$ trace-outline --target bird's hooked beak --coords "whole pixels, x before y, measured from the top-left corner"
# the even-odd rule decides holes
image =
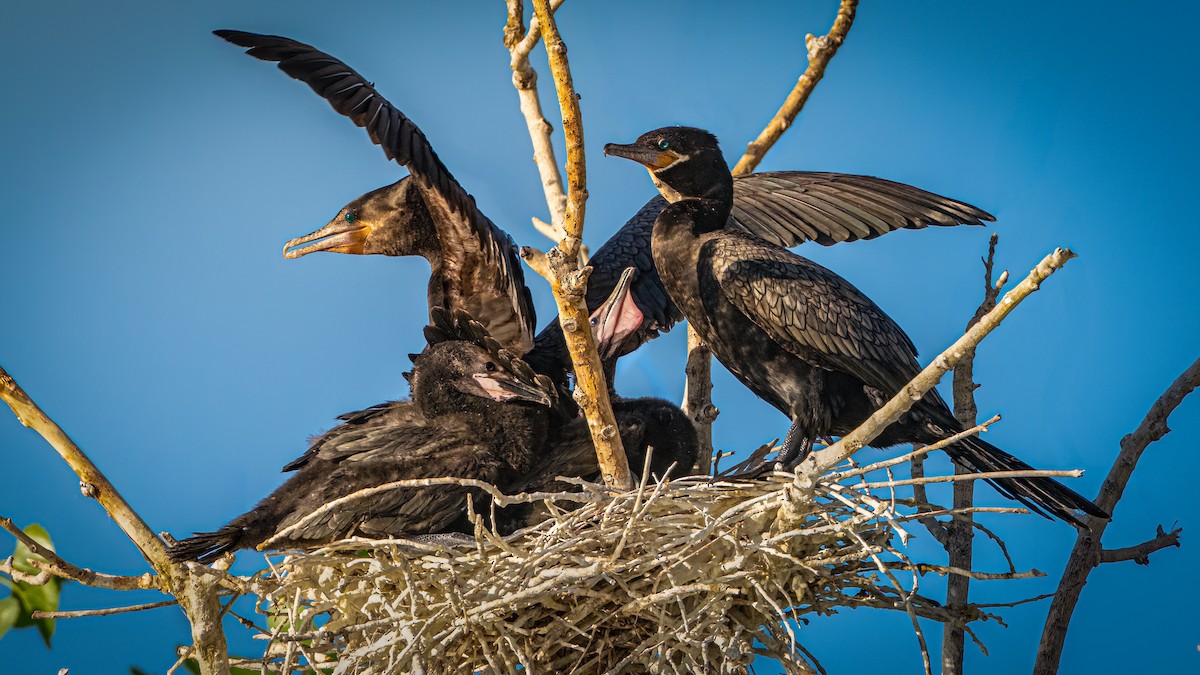
[[[606,360],[616,355],[627,338],[641,328],[644,316],[631,296],[632,279],[636,271],[634,267],[627,267],[623,272],[615,288],[603,305],[591,315],[590,320],[600,358]]]
[[[552,406],[552,400],[547,392],[536,386],[520,380],[508,373],[500,371],[486,373],[476,373],[472,376],[475,382],[482,391],[482,395],[496,401],[501,402],[512,400],[521,400],[548,407]]]
[[[326,251],[360,255],[365,253],[365,245],[372,232],[372,225],[360,219],[347,219],[346,214],[340,214],[325,226],[307,235],[295,238],[287,242],[284,247],[284,258],[295,259],[317,251]]]
[[[668,167],[680,159],[682,156],[672,150],[660,150],[659,148],[636,143],[626,145],[609,143],[604,146],[604,154],[629,159],[643,165],[652,171],[660,170]]]

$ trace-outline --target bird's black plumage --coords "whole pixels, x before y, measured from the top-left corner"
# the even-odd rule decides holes
[[[531,341],[517,326],[532,326],[533,309],[511,238],[487,219],[442,163],[420,130],[353,69],[330,55],[288,38],[222,30],[215,33],[263,60],[276,61],[285,73],[310,85],[338,111],[366,129],[389,157],[409,167],[413,176],[361,196],[342,209],[330,224],[314,233],[287,243],[293,257],[317,250],[388,255],[423,255],[434,268],[429,287],[430,305],[464,309],[483,322],[490,332],[518,354],[534,347],[526,358],[540,371],[560,377],[571,367],[560,328],[555,318]],[[994,218],[976,207],[906,185],[872,177],[838,173],[785,171],[754,174],[736,178],[730,226],[754,233],[773,243],[790,247],[810,240],[823,245],[873,238],[893,230],[921,228],[932,225],[980,224]],[[653,263],[651,233],[655,219],[667,202],[656,195],[594,252],[586,299],[589,311],[595,311],[610,295],[624,269],[634,267],[633,297],[644,315],[643,326],[616,355],[626,354],[673,325],[683,317],[664,289]]]
[[[807,452],[816,439],[849,433],[921,371],[914,345],[900,327],[866,296],[835,273],[746,231],[725,227],[733,202],[733,181],[713,135],[695,128],[672,127],[646,133],[631,145],[606,145],[606,153],[636,160],[650,168],[655,179],[681,198],[661,211],[653,229],[654,260],[665,288],[714,355],[744,384],[793,420],[781,457],[785,462]],[[883,447],[906,442],[933,443],[963,429],[936,391],[932,391],[871,444]],[[1104,518],[1105,514],[1088,500],[1050,478],[993,480],[998,490],[1036,510],[1076,523],[1076,509]],[[976,471],[1025,470],[1030,466],[979,439],[971,438],[946,448],[953,460]]]
[[[555,393],[547,381],[504,353],[494,340],[479,338],[485,331],[461,314],[455,316],[434,312],[434,320],[443,322],[428,333],[431,345],[414,362],[411,402],[393,402],[354,414],[314,442],[308,453],[288,466],[298,469],[293,476],[255,507],[218,530],[181,541],[169,550],[173,559],[210,562],[226,552],[269,544],[273,548],[308,547],[360,532],[371,535],[400,536],[439,533],[453,529],[466,511],[467,499],[483,500],[483,491],[459,485],[387,486],[397,481],[444,477],[479,479],[503,488],[532,470],[539,451],[546,442],[550,427],[550,404]],[[356,500],[335,502],[372,487],[380,490]]]
[[[625,399],[617,397],[611,401],[619,435],[631,470],[636,477],[641,476],[649,456],[649,479],[654,482],[689,474],[695,462],[699,447],[695,428],[688,416],[674,403],[651,397]],[[600,470],[586,421],[581,417],[576,417],[555,432],[545,452],[539,455],[533,468],[510,486],[510,492],[562,492],[572,489],[570,485],[556,479],[561,476],[582,478],[593,481],[600,480]],[[512,505],[498,511],[496,524],[501,533],[509,533],[540,522],[550,515],[543,501],[539,503]]]
[[[900,229],[919,229],[931,226],[980,225],[995,218],[977,207],[907,185],[869,176],[826,172],[782,171],[750,174],[733,178],[734,203],[725,227],[754,234],[767,241],[786,248],[811,241],[825,246],[872,238]],[[631,292],[644,316],[643,326],[619,352],[629,353],[648,340],[670,329],[684,317],[665,290],[654,264],[652,234],[654,222],[668,202],[662,195],[653,197],[597,250],[588,262],[593,268],[585,299],[591,311],[606,300],[622,270],[629,266],[639,270]],[[561,330],[555,318],[535,338],[535,348],[546,355],[563,351]]]
[[[310,46],[287,38],[221,29],[214,34],[232,43],[247,48],[247,54],[263,60],[277,62],[284,73],[307,84],[336,110],[367,130],[372,141],[381,146],[387,158],[407,167],[411,175],[395,183],[363,195],[343,207],[329,224],[311,234],[289,241],[284,252],[293,258],[318,250],[387,255],[420,255],[429,260],[432,269],[428,292],[430,306],[465,311],[478,319],[498,341],[516,354],[530,350],[536,321],[531,295],[526,287],[518,249],[509,236],[478,210],[475,201],[446,168],[418,127],[376,91],[373,85],[343,62]]]

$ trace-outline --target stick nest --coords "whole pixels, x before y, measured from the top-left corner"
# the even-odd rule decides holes
[[[853,468],[811,481],[784,472],[750,482],[690,477],[619,493],[581,480],[571,480],[577,491],[498,498],[503,503],[542,501],[549,515],[544,522],[503,539],[477,520],[475,539],[373,540],[355,538],[277,561],[254,582],[260,610],[270,618],[269,646],[260,665],[267,670],[289,672],[307,663],[333,673],[568,672],[745,673],[755,657],[775,658],[792,673],[813,673],[820,668],[795,634],[806,616],[831,613],[840,608],[876,607],[907,612],[920,639],[917,617],[959,623],[985,615],[952,615],[941,604],[917,594],[919,574],[947,568],[911,562],[900,549],[908,536],[903,524],[918,517],[913,500],[898,500],[894,488],[868,484],[862,476],[891,464],[883,461],[874,467]]]

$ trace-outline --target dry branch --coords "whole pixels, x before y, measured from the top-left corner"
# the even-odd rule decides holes
[[[52,550],[43,546],[14,524],[10,518],[0,517],[0,526],[29,548],[31,552],[44,559],[31,558],[29,562],[43,573],[93,587],[117,590],[158,589],[161,585],[153,574],[148,573],[138,576],[123,576],[100,573],[71,564]],[[12,567],[7,565],[0,570],[13,576]]]
[[[1152,539],[1135,546],[1116,549],[1105,549],[1100,552],[1100,564],[1129,561],[1133,561],[1140,565],[1149,565],[1149,555],[1164,548],[1171,547],[1181,547],[1179,537],[1183,528],[1176,528],[1169,532],[1164,531],[1162,526],[1158,525],[1156,529],[1156,536]]]
[[[214,585],[205,582],[182,567],[171,562],[167,556],[166,546],[124,499],[108,479],[54,421],[47,416],[4,369],[0,366],[0,396],[9,406],[23,425],[36,431],[55,449],[79,477],[82,493],[97,500],[109,516],[133,542],[157,574],[162,590],[178,600],[190,622],[202,675],[227,675],[230,669],[225,638],[220,621],[220,606]]]
[[[1105,561],[1102,554],[1102,537],[1109,521],[1089,516],[1086,521],[1088,527],[1080,530],[1066,567],[1050,607],[1035,662],[1034,675],[1052,675],[1058,671],[1066,635],[1075,606],[1093,568]],[[1196,359],[1167,389],[1157,400],[1134,432],[1121,439],[1119,452],[1095,500],[1097,506],[1112,515],[1144,450],[1169,432],[1167,421],[1171,413],[1200,383],[1200,359]],[[1145,556],[1168,545],[1177,545],[1178,530],[1165,535],[1160,527],[1158,537],[1146,544]],[[1169,538],[1170,543],[1156,546]],[[1114,556],[1114,561],[1125,558]]]
[[[565,45],[560,37],[549,3],[545,0],[534,0],[533,4],[555,83],[560,108],[567,151],[568,193],[563,225],[565,236],[542,259],[535,252],[523,248],[537,263],[531,262],[531,266],[549,281],[558,307],[560,322],[576,376],[576,398],[586,417],[605,484],[624,489],[632,488],[633,483],[607,392],[607,387],[591,330],[584,298],[589,268],[579,269],[582,231],[587,195],[582,123],[577,94],[573,87]]]
[[[732,171],[735,176],[751,173],[775,143],[790,126],[805,104],[816,85],[822,78],[826,67],[844,40],[853,23],[857,0],[841,0],[835,21],[828,34],[819,38],[809,34],[805,36],[809,64],[780,109],[755,140],[750,143]],[[717,416],[717,410],[711,403],[711,354],[689,322],[688,329],[688,348],[683,409],[692,419],[697,428],[699,447],[696,473],[709,473],[713,452],[711,425]]]
[[[538,170],[552,222],[546,223],[536,217],[532,219],[534,226],[543,234],[555,242],[561,241],[566,235],[564,224],[567,199],[551,138],[553,128],[543,114],[537,87],[537,74],[529,62],[530,53],[541,38],[541,29],[536,17],[532,18],[527,31],[524,26],[524,0],[507,0],[508,18],[504,31],[504,43],[510,52],[510,66],[513,72],[513,84],[518,93],[520,108],[527,125],[534,151],[533,159]],[[552,0],[549,8],[554,12],[566,0]]]
[[[816,85],[823,78],[826,67],[844,41],[854,21],[857,0],[841,0],[837,15],[829,33],[821,37],[815,37],[811,34],[806,35],[805,42],[808,54],[809,64],[782,106],[755,140],[748,144],[747,150],[732,170],[736,176],[752,172],[762,160],[766,153],[791,125],[805,104]]]
[[[918,375],[856,429],[829,447],[811,454],[797,469],[797,474],[811,478],[824,472],[852,456],[872,441],[888,426],[894,422],[935,386],[944,374],[954,368],[968,352],[993,330],[1027,297],[1039,288],[1041,283],[1076,255],[1068,249],[1056,249],[1039,263],[1020,284],[1004,295],[996,307],[981,318],[979,322],[921,371]]]
[[[971,348],[954,369],[953,378],[954,415],[964,427],[975,425],[978,413],[974,392],[980,386],[973,381],[973,360],[976,352]],[[950,565],[970,569],[973,565],[973,547],[974,525],[972,515],[968,513],[960,517],[955,517],[946,526],[946,535],[943,544],[946,548]],[[1001,289],[1007,279],[1005,274],[998,283],[993,283],[994,258],[998,235],[994,233],[990,236],[987,256],[984,260],[984,298],[966,327],[968,330],[995,307]],[[965,631],[963,626],[946,625],[942,645],[942,675],[957,675],[963,672],[965,641]],[[965,607],[969,597],[970,577],[957,577],[948,579],[946,601],[949,607]],[[952,504],[955,509],[968,509],[973,506],[974,481],[961,481],[954,484]],[[955,464],[955,474],[969,473],[969,469]]]
[[[173,600],[128,606],[87,610],[55,611],[35,611],[31,614],[33,619],[60,619],[104,616],[141,611],[176,605],[179,601]]]

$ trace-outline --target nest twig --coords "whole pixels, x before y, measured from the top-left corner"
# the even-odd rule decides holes
[[[570,481],[579,491],[504,498],[504,502],[545,501],[549,519],[509,537],[501,537],[477,517],[475,537],[374,540],[355,538],[277,560],[253,583],[272,632],[261,665],[268,671],[288,672],[312,664],[339,673],[447,672],[649,672],[654,673],[745,672],[755,657],[777,659],[789,673],[816,673],[819,667],[802,644],[804,619],[844,608],[873,607],[905,612],[912,621],[928,664],[917,618],[960,624],[988,617],[975,606],[953,612],[919,593],[919,577],[926,572],[968,574],[978,578],[1023,578],[1032,573],[979,574],[910,560],[903,550],[909,522],[931,510],[946,514],[946,509],[900,497],[888,481],[869,482],[866,476],[890,471],[890,462],[830,474],[805,490],[786,472],[749,482],[691,477],[623,492],[580,480]]]

